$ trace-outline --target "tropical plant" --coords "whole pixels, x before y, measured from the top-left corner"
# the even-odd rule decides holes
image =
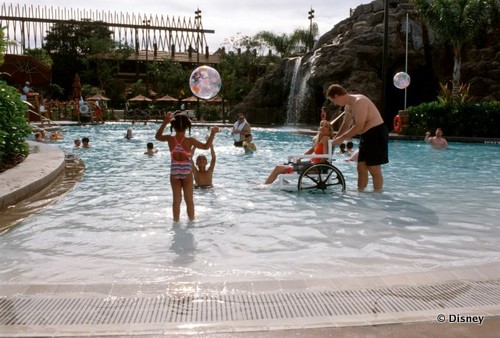
[[[27,155],[29,150],[25,140],[26,136],[30,134],[31,129],[24,116],[27,108],[20,98],[20,95],[16,89],[7,85],[4,81],[0,81],[0,163],[4,163],[20,155]],[[3,29],[0,29],[0,65],[3,64],[3,58],[5,51],[6,43]]]
[[[493,14],[491,7],[493,1],[489,0],[413,0],[417,12],[420,13],[437,37],[447,43],[451,44],[454,54],[454,63],[452,81],[452,95],[453,99],[458,98],[459,94],[461,78],[462,46],[467,42],[473,39],[488,23]]]
[[[245,35],[239,33],[229,38],[225,39],[224,44],[224,48],[228,48],[227,52],[236,51],[251,51],[249,50],[255,51],[255,55],[265,55],[267,52],[266,45],[262,43],[263,41],[254,36],[253,37]]]
[[[277,34],[267,31],[262,31],[256,34],[255,38],[263,41],[276,50],[277,53],[282,57],[287,57],[298,53],[302,54],[312,49],[314,41],[318,34],[318,27],[315,22],[311,27],[311,29],[296,29],[290,34]]]
[[[463,103],[468,101],[469,97],[470,84],[462,84],[459,89],[459,93],[457,98],[453,98],[452,92],[449,88],[447,83],[440,83],[440,92],[437,98],[439,103],[446,104],[450,104],[454,101],[458,102]]]
[[[187,80],[189,72],[184,69],[180,63],[171,59],[165,59],[160,63],[153,63],[148,66],[148,74],[154,83],[157,93],[163,95],[168,94],[178,99],[180,91],[188,92],[189,88],[189,84]]]
[[[231,105],[241,101],[249,93],[255,82],[261,76],[267,71],[266,63],[273,62],[265,57],[259,56],[248,50],[242,53],[229,52],[222,55],[221,60],[217,68],[221,75],[223,84],[222,89],[222,95],[225,99]]]
[[[410,107],[407,109],[410,115],[410,123],[409,134],[416,135],[422,135],[427,131],[440,127],[444,129],[449,136],[498,138],[500,127],[500,102],[495,101],[475,103],[469,102],[459,102],[455,101],[449,102],[433,101]]]
[[[31,129],[25,118],[26,106],[21,100],[18,91],[14,88],[7,85],[4,81],[0,81],[0,160],[2,163],[10,160],[20,155],[28,155],[28,146],[25,141],[26,137],[31,133]]]
[[[281,57],[286,57],[292,54],[292,52],[295,47],[296,41],[292,41],[292,36],[284,33],[280,34],[276,34],[272,32],[268,31],[262,31],[257,34],[255,38],[261,39],[277,52]]]
[[[6,51],[7,43],[5,40],[5,37],[4,28],[0,28],[0,67],[4,62],[4,56]]]

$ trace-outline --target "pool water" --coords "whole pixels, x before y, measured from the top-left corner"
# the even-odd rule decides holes
[[[384,193],[357,192],[355,163],[345,162],[339,154],[336,163],[346,178],[347,190],[343,195],[313,194],[279,189],[278,185],[266,186],[261,185],[275,165],[286,161],[288,155],[302,153],[311,146],[311,136],[297,135],[287,128],[273,129],[254,128],[253,133],[258,150],[253,155],[244,155],[242,149],[233,147],[229,128],[224,129],[214,139],[217,158],[213,189],[194,191],[197,221],[188,222],[183,203],[180,223],[172,222],[170,185],[168,177],[170,158],[166,143],[157,142],[153,137],[159,124],[137,125],[110,123],[104,125],[66,127],[63,140],[52,144],[83,159],[86,169],[83,179],[56,204],[24,220],[12,230],[0,236],[0,247],[3,258],[0,263],[0,281],[8,283],[119,283],[181,281],[239,281],[283,279],[326,278],[349,276],[365,276],[467,266],[499,261],[498,244],[500,240],[499,218],[500,214],[500,161],[498,145],[454,143],[446,150],[434,150],[422,141],[390,141],[390,164],[383,166],[385,182]],[[91,149],[74,149],[72,139],[89,136]],[[192,136],[203,140],[210,132],[205,128],[197,127],[192,129]],[[147,142],[153,142],[160,152],[153,156],[143,155]],[[130,140],[124,138],[128,127],[133,129],[134,138]],[[198,154],[210,152],[197,150]]]

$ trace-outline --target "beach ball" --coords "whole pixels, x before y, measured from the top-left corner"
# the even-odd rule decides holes
[[[394,86],[399,89],[403,89],[407,88],[410,84],[410,77],[407,73],[403,72],[399,72],[395,74],[393,80]]]
[[[189,81],[189,85],[192,92],[197,98],[208,100],[214,98],[219,92],[221,88],[221,78],[217,70],[209,66],[204,65],[197,68],[192,72]]]

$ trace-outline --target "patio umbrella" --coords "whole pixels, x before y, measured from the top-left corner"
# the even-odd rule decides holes
[[[219,103],[223,101],[223,99],[219,96],[215,96],[214,98],[207,100],[207,102],[212,103]]]
[[[52,72],[50,68],[33,57],[32,56],[5,54],[4,59],[4,63],[0,67],[0,72],[6,73],[9,79],[9,83],[21,85],[28,81],[34,86],[45,86],[50,84],[51,80]]]
[[[194,96],[191,96],[187,98],[182,100],[182,102],[198,102],[199,98],[193,95]]]
[[[129,99],[128,101],[131,102],[139,102],[140,104],[140,108],[142,111],[142,102],[152,102],[153,100],[141,94]]]
[[[178,102],[178,99],[175,98],[168,95],[165,95],[157,99],[156,100],[156,101],[165,102]]]
[[[95,95],[88,97],[87,100],[97,101],[95,100],[102,101],[107,101],[111,100],[109,98],[104,96],[104,95],[99,94],[95,94]]]
[[[142,95],[138,95],[132,98],[128,99],[129,102],[152,102],[153,100],[141,94]]]

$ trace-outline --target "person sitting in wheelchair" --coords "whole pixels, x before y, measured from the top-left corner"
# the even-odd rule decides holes
[[[301,172],[303,171],[312,165],[327,162],[328,158],[311,158],[310,161],[306,162],[299,161],[295,163],[289,163],[277,165],[269,175],[264,184],[270,184],[274,182],[280,174],[288,174],[294,172]],[[326,120],[321,120],[318,133],[314,138],[314,145],[303,154],[305,155],[309,155],[313,154],[324,155],[328,154],[328,140],[333,137],[333,129],[331,124]]]

